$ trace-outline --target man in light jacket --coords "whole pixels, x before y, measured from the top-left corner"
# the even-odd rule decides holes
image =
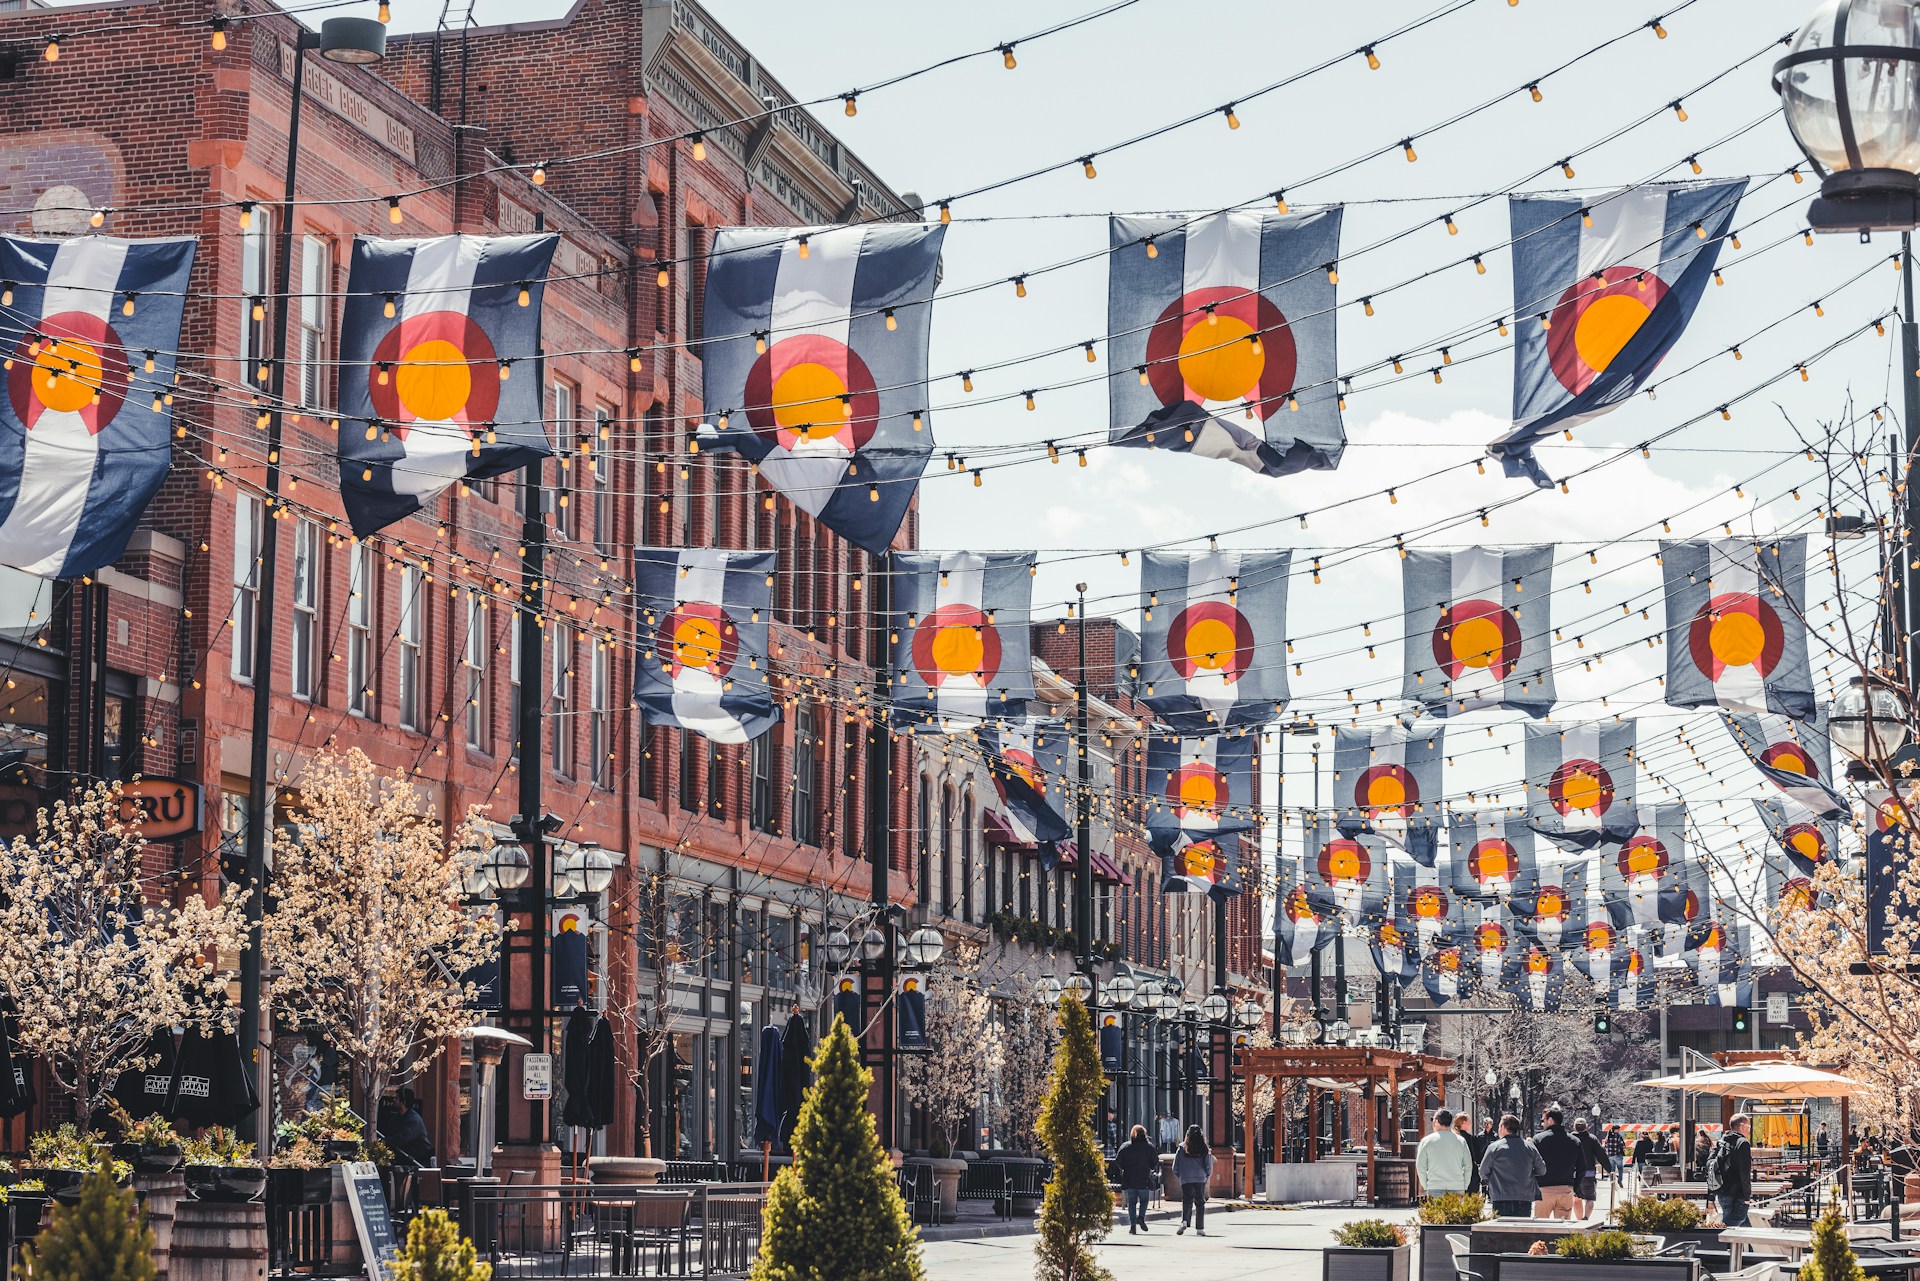
[[[1449,1193],[1466,1193],[1473,1171],[1472,1155],[1466,1140],[1453,1130],[1453,1115],[1450,1110],[1442,1108],[1434,1115],[1434,1131],[1423,1138],[1418,1147],[1416,1165],[1421,1186],[1426,1196],[1431,1197]]]
[[[1481,1161],[1480,1172],[1484,1192],[1497,1214],[1504,1217],[1529,1217],[1539,1192],[1539,1177],[1546,1172],[1546,1163],[1534,1144],[1521,1135],[1521,1124],[1517,1116],[1509,1112],[1501,1118],[1498,1137],[1490,1143]]]

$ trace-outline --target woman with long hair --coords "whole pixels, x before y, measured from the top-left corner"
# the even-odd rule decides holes
[[[1201,1128],[1194,1124],[1187,1129],[1185,1140],[1175,1154],[1174,1174],[1181,1187],[1182,1207],[1182,1222],[1177,1234],[1183,1234],[1191,1224],[1199,1235],[1204,1235],[1205,1208],[1214,1167],[1214,1159]]]

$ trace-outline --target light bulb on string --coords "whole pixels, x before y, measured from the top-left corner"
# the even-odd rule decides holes
[[[391,6],[388,0],[380,0],[377,16],[379,21],[383,24],[390,24],[391,20]]]
[[[43,55],[44,60],[50,63],[58,61],[61,54],[60,43],[61,35],[56,34],[48,36]]]
[[[1359,52],[1363,54],[1370,70],[1380,70],[1381,62],[1374,47],[1370,45],[1362,48]]]
[[[397,195],[388,197],[388,216],[391,224],[398,225],[403,222],[404,217],[401,207],[401,198]]]
[[[1230,130],[1236,130],[1240,127],[1240,123],[1235,112],[1235,104],[1228,104],[1221,109]]]
[[[849,118],[857,116],[858,112],[857,103],[857,94],[849,93],[843,96],[844,108],[844,114]]]
[[[1536,82],[1527,86],[1532,99],[1535,103],[1539,103],[1543,101],[1543,94],[1539,84]]]

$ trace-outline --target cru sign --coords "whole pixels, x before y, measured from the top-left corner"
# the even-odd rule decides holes
[[[203,830],[202,792],[198,784],[179,779],[145,777],[123,784],[120,806],[120,821],[129,824],[139,822],[142,836],[149,841],[159,841],[197,834]]]

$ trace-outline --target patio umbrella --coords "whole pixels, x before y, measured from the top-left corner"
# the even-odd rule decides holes
[[[762,1147],[764,1155],[778,1137],[781,1115],[780,1076],[781,1072],[782,1038],[780,1028],[768,1023],[762,1030],[758,1056],[755,1063],[755,1120],[753,1142]]]
[[[562,1050],[562,1082],[566,1096],[560,1119],[568,1126],[599,1128],[593,1113],[589,1089],[590,1069],[589,1049],[593,1032],[594,1016],[584,1007],[575,1007],[568,1016],[563,1033]]]
[[[181,1040],[168,1095],[167,1117],[196,1126],[231,1126],[257,1109],[260,1103],[253,1076],[243,1056],[236,1033],[220,1030],[207,1035],[190,1026]]]
[[[165,1114],[174,1073],[176,1053],[173,1035],[169,1026],[155,1029],[143,1054],[150,1062],[146,1069],[122,1072],[113,1084],[112,1095],[135,1120]]]
[[[806,1093],[812,1082],[812,1075],[809,1063],[814,1048],[807,1019],[796,1009],[788,1016],[783,1035],[780,1092],[779,1141],[790,1147],[792,1137]]]
[[[1848,1098],[1865,1088],[1862,1082],[1833,1073],[1782,1061],[1740,1064],[1712,1071],[1655,1078],[1637,1083],[1647,1088],[1678,1089],[1730,1098]]]
[[[11,1118],[27,1112],[36,1102],[36,1093],[33,1087],[27,1059],[16,1054],[13,1041],[15,1030],[13,1017],[10,1013],[0,1017],[0,1118]]]

